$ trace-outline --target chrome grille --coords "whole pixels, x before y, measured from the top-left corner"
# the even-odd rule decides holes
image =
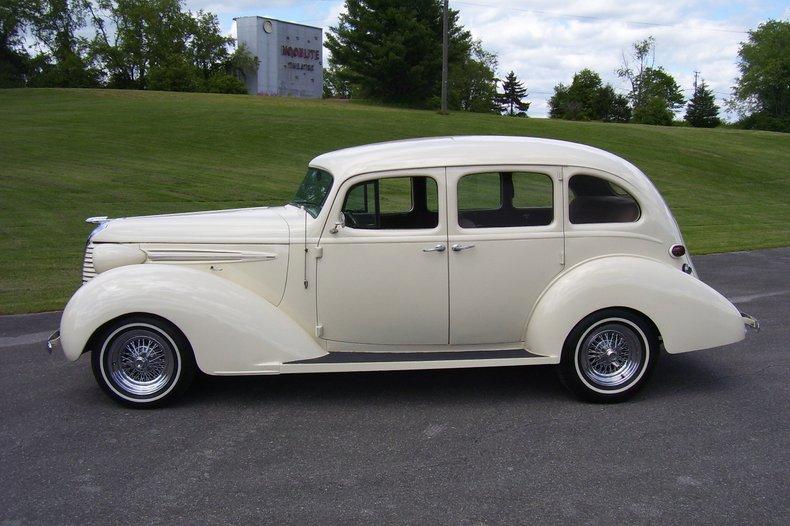
[[[92,243],[88,243],[86,246],[82,271],[82,279],[83,283],[85,283],[94,277],[96,274],[93,262],[93,254],[94,246]]]

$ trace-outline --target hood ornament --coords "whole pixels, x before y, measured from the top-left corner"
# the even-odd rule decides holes
[[[108,221],[110,219],[106,216],[92,216],[94,217],[90,217],[85,220],[86,223],[95,224],[100,224]]]

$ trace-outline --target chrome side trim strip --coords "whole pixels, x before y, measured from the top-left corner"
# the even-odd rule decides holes
[[[248,251],[207,250],[185,249],[156,249],[145,251],[150,262],[236,262],[267,261],[276,259],[277,255],[273,253]]]

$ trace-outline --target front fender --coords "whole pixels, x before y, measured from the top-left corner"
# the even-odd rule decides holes
[[[623,307],[638,311],[650,318],[659,330],[668,353],[679,353],[729,344],[744,339],[745,327],[740,313],[726,298],[703,282],[668,265],[651,259],[635,256],[609,256],[586,261],[568,270],[553,282],[539,300],[528,322],[525,334],[525,345],[531,352],[545,356],[553,356],[559,361],[565,339],[576,324],[587,315],[604,308]]]
[[[83,353],[91,335],[106,322],[130,313],[146,313],[161,316],[177,326],[191,343],[199,369],[210,374],[277,372],[280,362],[314,358],[326,353],[318,342],[288,316],[263,298],[236,284],[203,271],[172,265],[143,264],[116,268],[98,275],[80,288],[66,305],[61,322],[61,342],[66,357],[74,361]]]

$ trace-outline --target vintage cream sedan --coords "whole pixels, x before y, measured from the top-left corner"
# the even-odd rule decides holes
[[[637,167],[605,151],[573,143],[532,138],[467,136],[396,141],[340,150],[313,158],[292,203],[283,206],[115,219],[91,218],[99,224],[87,240],[82,285],[66,306],[59,330],[47,344],[61,347],[70,361],[90,351],[95,379],[111,398],[136,408],[160,405],[184,391],[198,370],[211,375],[254,375],[557,364],[561,379],[575,394],[592,401],[621,401],[644,385],[664,348],[672,354],[729,344],[744,339],[746,327],[758,324],[697,277],[675,220],[652,182]]]

